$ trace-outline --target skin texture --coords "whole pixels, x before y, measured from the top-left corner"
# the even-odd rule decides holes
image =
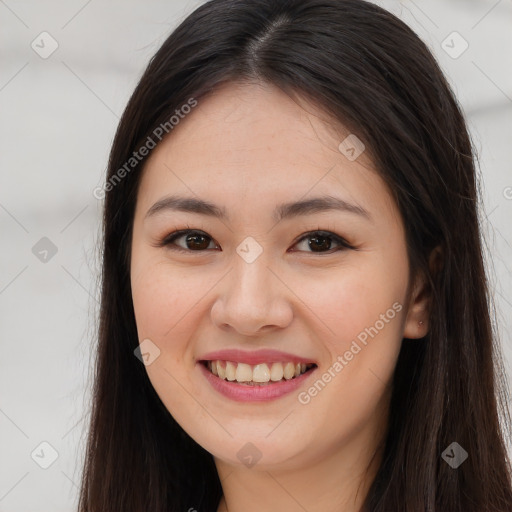
[[[349,132],[330,122],[307,101],[296,102],[273,85],[229,83],[202,100],[153,151],[145,167],[139,189],[133,227],[131,273],[132,293],[139,340],[150,339],[160,350],[160,355],[146,368],[152,384],[173,417],[201,445],[213,455],[225,493],[218,511],[249,512],[264,510],[358,511],[380,461],[379,443],[385,434],[392,376],[403,337],[408,344],[428,331],[428,297],[422,277],[409,282],[409,268],[402,220],[387,188],[365,152],[351,162],[337,148]],[[208,351],[233,348],[248,350],[269,348],[286,351],[318,362],[316,373],[301,389],[271,402],[234,402],[210,387],[195,360]],[[276,223],[271,216],[277,204],[326,195],[338,197],[367,210],[369,218],[349,212],[333,211],[312,213]],[[394,315],[353,357],[307,404],[297,399],[348,350],[361,332],[374,325],[395,304]],[[172,193],[201,198],[226,209],[229,219],[222,220],[195,213],[165,210],[146,218],[146,212],[157,201]],[[208,237],[201,253],[183,236],[173,243],[189,252],[181,253],[157,244],[173,231],[188,228],[205,232]],[[357,249],[311,249],[305,236],[319,229],[339,235]],[[264,250],[250,265],[235,251],[241,242],[250,235]],[[250,441],[262,455],[252,468],[243,464],[236,454]],[[340,247],[334,238],[331,248]]]

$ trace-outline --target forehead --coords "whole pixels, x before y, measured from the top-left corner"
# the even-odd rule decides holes
[[[295,100],[277,88],[267,84],[250,84],[228,83],[198,101],[198,105],[177,124],[170,133],[152,152],[145,166],[139,191],[142,201],[158,200],[166,192],[182,191],[223,204],[229,203],[237,211],[250,206],[262,207],[267,199],[273,204],[293,200],[310,195],[334,194],[338,192],[346,199],[359,204],[364,203],[391,207],[389,194],[367,153],[363,151],[354,161],[340,150],[339,144],[354,137],[342,124],[328,120],[322,112],[307,100]]]

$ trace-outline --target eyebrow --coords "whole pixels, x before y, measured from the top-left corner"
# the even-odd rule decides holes
[[[317,197],[300,201],[280,204],[275,209],[272,217],[275,222],[296,217],[320,212],[333,211],[339,211],[346,212],[358,215],[370,220],[371,217],[367,210],[358,205],[350,203],[342,199],[326,195],[328,196]],[[216,205],[203,199],[175,195],[165,197],[159,200],[150,207],[145,216],[146,219],[160,213],[167,211],[178,211],[199,214],[229,221],[229,216],[225,208]]]

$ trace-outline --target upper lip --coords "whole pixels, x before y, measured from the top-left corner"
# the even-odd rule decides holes
[[[207,353],[198,358],[198,361],[214,361],[218,360],[245,363],[250,365],[254,365],[262,363],[287,362],[311,364],[311,363],[316,364],[314,360],[286,352],[269,349],[262,349],[254,351],[245,351],[238,349],[226,349]]]

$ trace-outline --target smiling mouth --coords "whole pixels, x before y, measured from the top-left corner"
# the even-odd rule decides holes
[[[313,363],[307,364],[303,363],[283,362],[263,363],[252,365],[230,361],[214,360],[200,361],[211,373],[221,379],[243,385],[250,386],[260,386],[271,385],[275,383],[294,379],[304,374],[313,370],[317,365]]]

